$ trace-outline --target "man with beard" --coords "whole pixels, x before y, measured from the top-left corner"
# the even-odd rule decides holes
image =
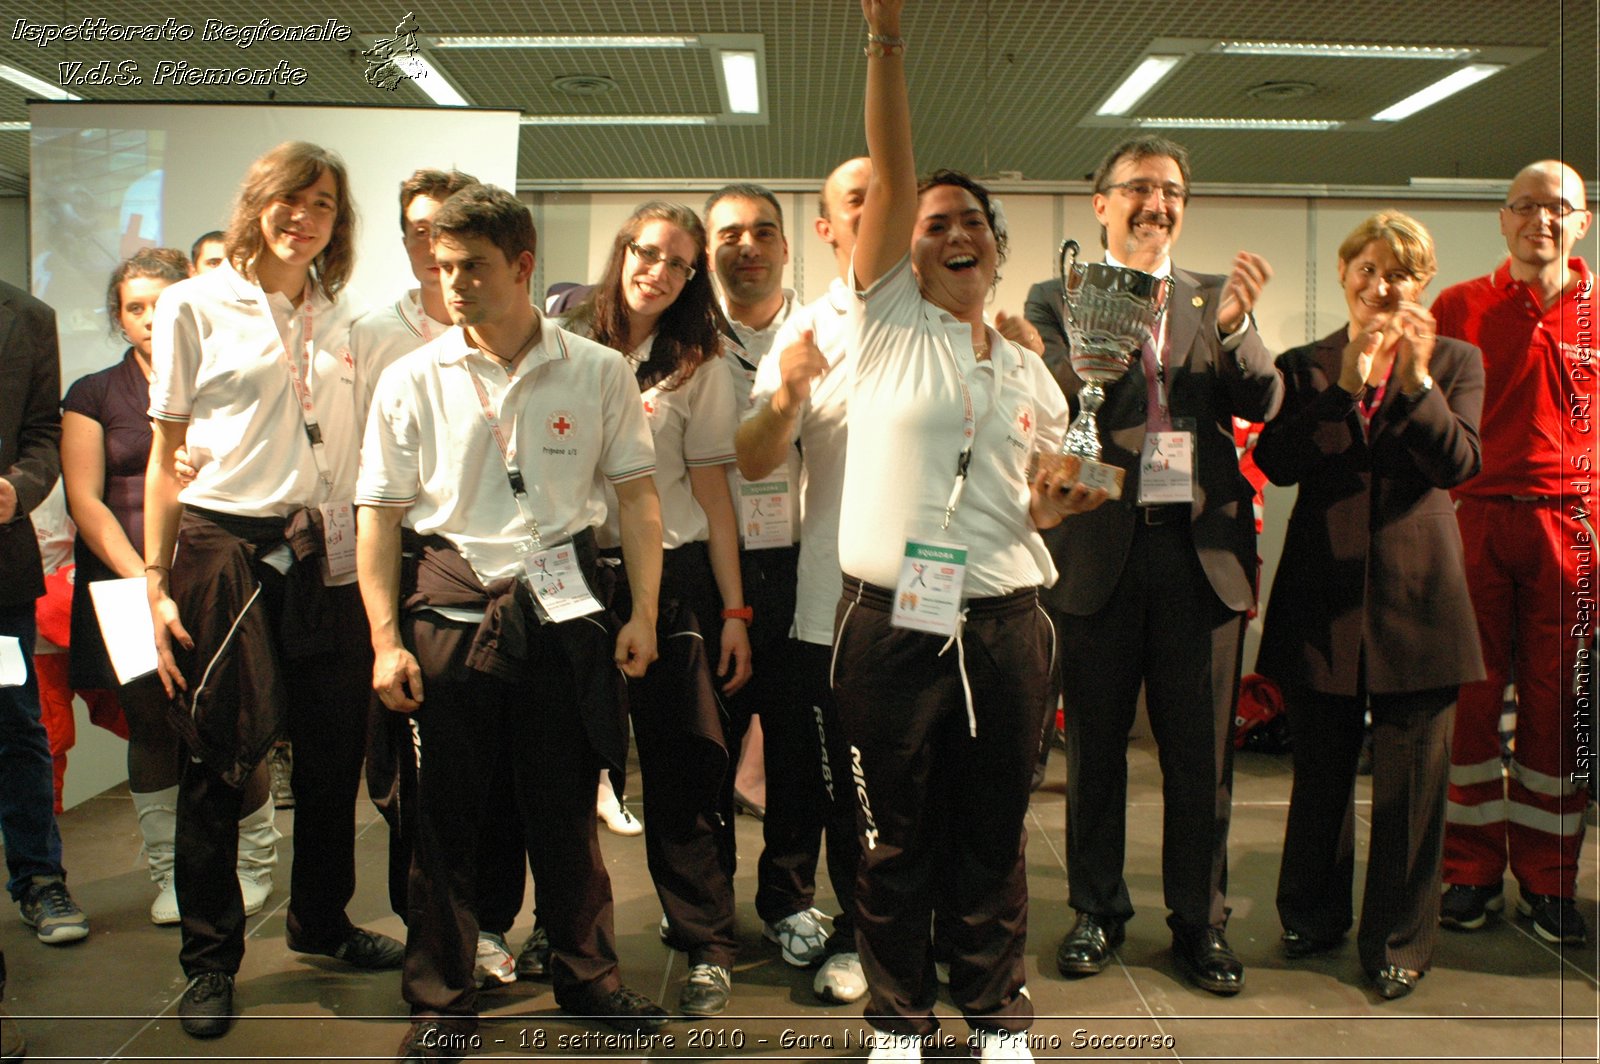
[[[1231,417],[1265,422],[1282,402],[1283,382],[1249,314],[1272,271],[1263,258],[1240,251],[1228,276],[1188,273],[1171,262],[1191,185],[1187,151],[1164,137],[1143,136],[1120,144],[1095,171],[1093,204],[1109,264],[1172,279],[1165,317],[1134,370],[1108,387],[1098,421],[1105,459],[1125,469],[1121,499],[1063,521],[1053,548],[1061,579],[1047,594],[1060,621],[1068,754],[1068,901],[1079,915],[1056,955],[1062,974],[1081,977],[1102,971],[1134,911],[1123,874],[1128,737],[1142,683],[1163,772],[1163,884],[1175,956],[1189,980],[1209,992],[1230,996],[1243,988],[1243,967],[1225,940],[1226,841],[1231,807],[1231,723],[1239,676],[1244,614],[1254,602],[1256,554],[1250,486],[1238,472]],[[1178,449],[1193,456],[1187,476],[1161,472],[1156,455]],[[1052,368],[1070,396],[1081,385],[1068,363]]]

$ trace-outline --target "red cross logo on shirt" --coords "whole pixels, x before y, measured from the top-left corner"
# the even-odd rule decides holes
[[[648,416],[654,416],[656,409],[654,401],[650,399],[645,399],[642,401],[644,413]]]
[[[549,418],[547,422],[548,429],[551,435],[558,440],[566,440],[575,428],[575,424],[572,420],[570,414],[564,411],[555,411]]]
[[[1018,421],[1024,435],[1031,431],[1033,423],[1030,412],[1026,409],[1022,409],[1019,414]]]

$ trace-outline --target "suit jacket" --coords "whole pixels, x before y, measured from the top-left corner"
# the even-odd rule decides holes
[[[1361,682],[1373,693],[1397,693],[1449,687],[1485,677],[1478,636],[1464,570],[1462,543],[1448,490],[1475,475],[1482,465],[1478,426],[1484,391],[1484,369],[1478,347],[1439,336],[1429,366],[1436,386],[1415,402],[1388,387],[1365,432],[1353,398],[1336,385],[1347,337],[1344,328],[1316,343],[1289,351],[1278,360],[1288,386],[1282,411],[1262,432],[1254,452],[1257,463],[1275,484],[1299,486],[1266,616],[1257,670],[1275,680],[1330,694],[1356,696]]]
[[[1080,382],[1070,368],[1069,341],[1062,314],[1063,284],[1059,277],[1034,284],[1030,289],[1025,304],[1024,317],[1038,329],[1044,345],[1043,360],[1067,397],[1073,415],[1077,412],[1076,393]]]
[[[1256,566],[1252,487],[1239,471],[1231,418],[1266,421],[1276,412],[1283,396],[1283,381],[1252,321],[1236,349],[1225,352],[1217,332],[1217,311],[1226,277],[1191,273],[1175,267],[1168,313],[1168,400],[1172,416],[1196,421],[1196,500],[1190,517],[1199,563],[1216,597],[1231,610],[1241,613],[1254,605]],[[1126,560],[1138,519],[1138,464],[1145,438],[1147,385],[1142,363],[1137,362],[1124,377],[1106,387],[1104,402],[1097,414],[1104,461],[1125,468],[1123,496],[1088,513],[1072,516],[1044,534],[1061,576],[1044,597],[1049,606],[1082,617],[1098,612],[1109,600]],[[1082,383],[1067,361],[1051,368],[1071,399]]]
[[[10,481],[17,494],[17,514],[0,528],[0,607],[28,606],[44,592],[41,558],[29,514],[45,499],[59,475],[60,399],[58,340],[54,312],[45,304],[11,285],[0,282],[0,475]]]

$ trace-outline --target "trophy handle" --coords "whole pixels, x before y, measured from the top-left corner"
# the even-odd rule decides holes
[[[1059,252],[1059,275],[1065,288],[1070,272],[1071,266],[1077,263],[1080,252],[1080,246],[1077,241],[1069,238],[1062,242]]]

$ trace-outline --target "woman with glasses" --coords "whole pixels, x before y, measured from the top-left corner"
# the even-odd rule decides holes
[[[963,174],[941,170],[920,185],[915,175],[898,0],[861,0],[869,29],[866,51],[866,134],[873,167],[852,263],[849,357],[831,372],[848,372],[850,430],[839,529],[844,592],[839,605],[833,673],[841,722],[850,745],[862,849],[857,898],[857,941],[871,996],[865,1015],[875,1031],[869,1060],[921,1060],[921,1039],[936,1032],[934,963],[928,940],[934,908],[949,936],[951,998],[973,1030],[971,1044],[980,1060],[1032,1061],[1026,1034],[1034,1014],[1024,986],[1027,894],[1023,827],[1055,647],[1037,589],[1056,575],[1038,531],[1103,500],[1050,462],[1029,478],[1031,456],[1057,452],[1067,424],[1067,404],[1042,362],[986,325],[982,316],[1006,248],[987,189]]]
[[[1293,744],[1294,775],[1277,897],[1285,953],[1293,960],[1336,950],[1352,922],[1354,785],[1366,714],[1372,715],[1372,823],[1357,949],[1362,967],[1383,999],[1408,995],[1429,968],[1438,923],[1451,727],[1459,685],[1482,678],[1484,671],[1463,564],[1463,549],[1449,490],[1478,473],[1481,463],[1478,423],[1485,388],[1481,353],[1471,344],[1436,336],[1435,321],[1419,300],[1436,270],[1433,239],[1420,222],[1387,210],[1367,218],[1346,237],[1337,255],[1349,323],[1323,339],[1278,357],[1287,390],[1282,409],[1260,434],[1254,460],[1275,484],[1299,486],[1266,614],[1257,670],[1284,685]]]
[[[570,326],[623,353],[635,367],[656,449],[655,481],[661,503],[665,547],[658,628],[660,657],[643,679],[629,683],[631,715],[649,809],[644,822],[648,865],[665,912],[661,937],[689,954],[690,970],[678,1007],[687,1015],[715,1015],[727,1006],[736,947],[733,888],[734,855],[730,811],[720,806],[730,756],[717,692],[732,694],[749,679],[751,666],[734,515],[726,470],[735,460],[736,408],[731,376],[711,360],[722,358],[722,319],[710,283],[704,228],[695,213],[683,205],[654,201],[639,206],[617,234],[605,271],[585,303],[575,310]],[[614,515],[600,535],[602,547],[620,545]]]
[[[215,1038],[231,1027],[233,982],[244,954],[244,920],[235,868],[236,826],[249,778],[282,730],[294,744],[295,852],[286,922],[288,947],[294,952],[327,955],[362,970],[396,968],[404,957],[401,942],[354,926],[345,912],[354,892],[354,808],[364,751],[372,659],[366,619],[355,580],[353,501],[359,441],[349,328],[357,312],[341,294],[353,267],[356,219],[343,161],[317,145],[287,141],[254,161],[240,188],[225,237],[226,263],[170,288],[156,307],[149,400],[153,434],[144,494],[146,572],[161,682],[174,707],[186,755],[177,795],[176,880],[183,936],[180,959],[189,983],[177,1010],[186,1033]],[[182,445],[197,473],[185,487],[178,479],[174,457]]]

